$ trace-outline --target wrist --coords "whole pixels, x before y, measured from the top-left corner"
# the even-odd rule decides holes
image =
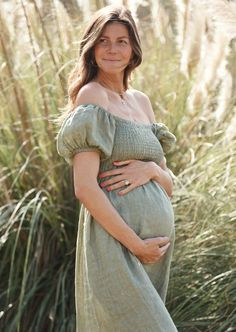
[[[129,249],[132,254],[136,256],[137,255],[141,252],[142,252],[143,249],[145,245],[144,241],[140,238],[131,245],[130,245]]]
[[[155,162],[151,161],[150,164],[150,180],[153,180],[158,182],[160,178],[160,168]]]

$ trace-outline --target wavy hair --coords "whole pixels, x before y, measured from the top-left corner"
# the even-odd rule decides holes
[[[63,109],[67,110],[57,119],[60,124],[68,114],[74,110],[76,106],[75,104],[76,98],[80,89],[96,77],[98,69],[95,61],[94,48],[102,33],[106,25],[114,22],[123,24],[127,27],[132,49],[132,58],[130,64],[125,68],[123,85],[126,90],[128,87],[128,82],[132,71],[142,63],[142,52],[138,33],[136,25],[129,9],[123,6],[109,5],[97,11],[90,23],[85,30],[80,43],[79,58],[75,66],[69,74],[68,81],[68,101],[66,107]]]

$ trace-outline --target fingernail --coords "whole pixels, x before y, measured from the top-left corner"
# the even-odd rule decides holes
[[[111,188],[108,188],[105,190],[110,191],[111,191]]]
[[[101,183],[101,187],[104,187],[106,185],[103,183]]]
[[[119,161],[114,161],[113,164],[115,163],[119,163]]]

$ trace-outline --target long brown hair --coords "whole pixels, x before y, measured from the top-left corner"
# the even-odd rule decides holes
[[[133,53],[130,64],[125,68],[123,85],[126,90],[128,87],[128,81],[131,73],[142,61],[142,52],[140,44],[140,40],[136,25],[131,14],[130,10],[123,6],[109,5],[97,11],[90,23],[85,30],[80,43],[79,57],[78,61],[73,69],[70,73],[68,79],[68,101],[65,110],[66,110],[58,119],[60,123],[76,106],[75,103],[77,95],[80,89],[85,85],[96,77],[98,69],[95,61],[94,52],[94,48],[102,33],[106,25],[109,23],[115,22],[123,24],[127,27]]]

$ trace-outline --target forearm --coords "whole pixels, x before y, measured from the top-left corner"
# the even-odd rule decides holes
[[[152,161],[152,180],[156,181],[158,183],[164,188],[170,198],[172,196],[173,188],[173,182],[170,174],[167,168],[166,171]]]
[[[90,184],[88,187],[79,188],[81,193],[76,196],[84,205],[99,224],[112,236],[121,243],[129,250],[135,255],[143,245],[143,241],[125,222],[111,203],[99,186],[95,184],[93,185]]]

